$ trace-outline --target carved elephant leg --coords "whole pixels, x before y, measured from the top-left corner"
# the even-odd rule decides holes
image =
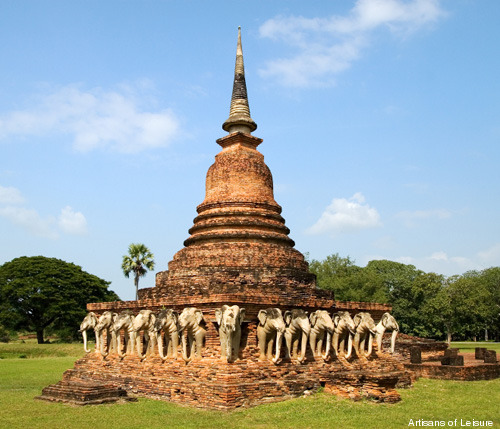
[[[293,341],[292,334],[291,332],[287,330],[285,333],[286,351],[286,358],[291,359],[292,357],[292,353]]]
[[[303,363],[305,361],[306,357],[307,343],[308,337],[307,333],[303,332],[302,334],[301,343],[301,350],[300,357],[298,357],[298,359],[299,363]]]
[[[273,351],[274,343],[275,341],[273,337],[269,339],[267,343],[267,351],[266,355],[267,359],[272,360],[273,356]]]
[[[169,346],[168,352],[173,359],[177,359],[178,352],[179,338],[177,331],[171,333],[170,337]]]
[[[201,359],[202,355],[201,352],[203,347],[204,333],[205,332],[197,332],[194,338],[196,350],[196,358]]]

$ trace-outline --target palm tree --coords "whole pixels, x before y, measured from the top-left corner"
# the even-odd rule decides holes
[[[128,255],[123,256],[122,268],[125,276],[128,278],[132,271],[134,274],[134,282],[136,289],[136,300],[138,300],[138,292],[139,278],[145,275],[148,270],[153,270],[155,265],[154,260],[154,256],[148,248],[144,244],[136,243],[138,244],[131,243],[128,249]]]

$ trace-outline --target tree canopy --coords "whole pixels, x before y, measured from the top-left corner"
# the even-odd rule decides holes
[[[451,339],[452,334],[463,339],[475,337],[483,332],[488,339],[488,333],[500,336],[500,266],[478,271],[471,271],[447,278],[440,274],[424,272],[411,265],[385,260],[372,260],[364,267],[358,267],[352,259],[334,254],[321,261],[315,260],[310,261],[310,270],[317,275],[317,285],[321,288],[333,290],[337,300],[344,300],[387,303],[393,306],[392,313],[398,321],[402,331],[408,334],[425,337]]]
[[[138,286],[140,277],[145,276],[148,270],[153,270],[155,265],[154,256],[151,252],[148,247],[143,244],[138,243],[136,244],[133,243],[129,245],[128,254],[123,256],[122,265],[123,274],[128,278],[131,272],[134,274],[134,283],[136,290],[136,301],[138,298]]]
[[[38,343],[44,343],[44,332],[47,328],[56,329],[64,329],[70,327],[76,332],[81,321],[86,313],[86,304],[90,302],[102,302],[119,300],[118,296],[112,291],[108,289],[110,283],[96,276],[83,271],[81,267],[55,258],[38,256],[17,258],[0,266],[0,323],[11,329],[33,331],[37,333]]]

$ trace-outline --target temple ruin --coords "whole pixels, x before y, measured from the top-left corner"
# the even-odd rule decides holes
[[[390,306],[374,303],[340,302],[335,300],[333,292],[317,289],[315,275],[309,272],[304,256],[295,249],[279,205],[274,199],[272,175],[257,147],[264,141],[251,134],[258,128],[250,114],[244,70],[241,34],[239,30],[233,88],[229,117],[221,126],[228,134],[217,140],[221,148],[207,174],[205,199],[197,208],[197,215],[182,248],[168,264],[168,269],[157,273],[155,287],[139,290],[139,300],[88,304],[87,309],[99,318],[106,314],[116,318],[118,314],[128,314],[132,317],[157,317],[163,311],[171,310],[180,319],[187,309],[198,318],[199,326],[192,334],[189,327],[180,330],[179,345],[176,341],[177,330],[170,339],[161,337],[160,352],[157,342],[151,341],[146,351],[147,329],[135,332],[130,353],[121,348],[128,334],[116,328],[114,334],[115,345],[111,345],[112,334],[110,328],[102,335],[100,349],[90,351],[64,374],[63,381],[44,392],[45,399],[77,401],[83,403],[130,395],[147,397],[212,409],[231,409],[287,399],[324,387],[325,391],[354,399],[365,397],[384,402],[393,402],[400,399],[395,387],[409,383],[409,377],[402,363],[388,353],[363,344],[363,352],[334,351],[331,341],[343,342],[333,332],[317,329],[315,323],[320,316],[369,314],[377,323]],[[290,329],[282,332],[285,338],[266,336],[265,320],[275,316],[279,318],[306,317],[310,322],[310,336],[301,338]],[[234,307],[239,313],[237,345],[233,347],[223,338],[222,313]],[[305,352],[299,355],[286,347],[290,339]],[[167,341],[175,345],[166,352]],[[134,353],[134,340],[140,345]]]

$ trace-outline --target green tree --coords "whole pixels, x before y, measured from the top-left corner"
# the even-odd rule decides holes
[[[316,274],[317,278],[317,284],[319,288],[333,290],[337,300],[346,301],[387,302],[388,297],[379,278],[375,275],[373,271],[367,270],[356,265],[350,257],[341,257],[337,254],[328,256],[324,261],[311,260],[310,265],[310,271]]]
[[[119,300],[118,296],[112,291],[108,290],[110,283],[84,271],[77,265],[54,258],[37,256],[17,258],[0,266],[0,323],[11,329],[23,329],[36,332],[38,343],[44,343],[44,332],[47,328],[56,329],[66,329],[74,326],[74,332],[85,315],[87,303]]]
[[[154,256],[148,248],[143,244],[135,244],[133,243],[129,245],[128,254],[123,256],[122,267],[125,276],[129,278],[130,274],[134,273],[134,282],[136,290],[136,301],[138,298],[139,278],[145,276],[148,270],[153,270],[155,265],[154,260]]]
[[[485,325],[485,339],[488,339],[488,330],[493,331],[497,337],[500,335],[500,267],[492,267],[481,271],[481,281],[484,287],[486,293],[485,306],[483,307],[484,311]]]

